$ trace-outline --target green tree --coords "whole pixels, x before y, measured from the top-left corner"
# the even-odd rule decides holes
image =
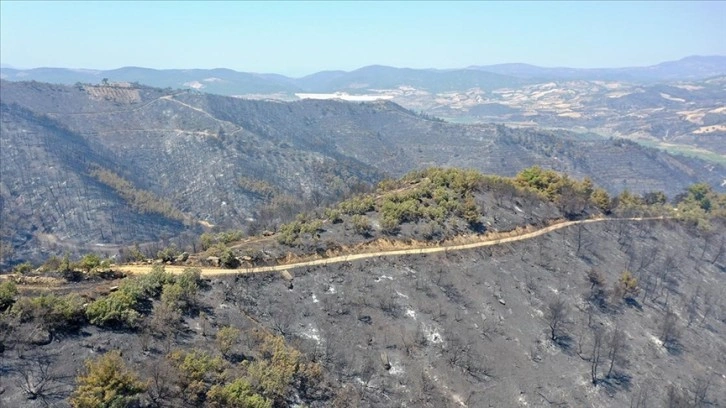
[[[89,273],[93,270],[101,265],[101,260],[100,256],[94,253],[89,253],[84,256],[78,263],[79,268],[83,270],[87,273]]]
[[[605,214],[609,214],[611,210],[611,202],[610,198],[608,194],[605,190],[600,188],[596,188],[592,193],[590,197],[591,202],[602,212]]]
[[[117,408],[132,406],[138,399],[139,395],[147,389],[146,384],[139,379],[138,375],[126,366],[119,352],[113,351],[95,359],[86,361],[86,372],[76,378],[77,386],[70,399],[71,405],[76,408]]]
[[[201,405],[201,402],[212,385],[219,383],[222,379],[223,373],[225,366],[224,361],[218,357],[214,358],[205,352],[196,350],[188,352],[180,350],[175,350],[167,357],[176,371],[176,382],[184,394],[186,400],[197,405]]]
[[[229,355],[230,352],[234,346],[238,342],[240,335],[240,330],[234,327],[230,326],[227,326],[220,328],[216,335],[216,341],[220,351],[225,357]]]
[[[638,281],[636,277],[629,271],[625,270],[621,275],[618,280],[615,284],[614,293],[618,298],[622,298],[627,299],[635,297],[639,293]]]

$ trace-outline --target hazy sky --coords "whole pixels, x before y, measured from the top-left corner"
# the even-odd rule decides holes
[[[726,2],[620,2],[479,2],[279,2],[129,2],[50,2],[1,0],[0,5],[0,63],[17,67],[58,67],[108,69],[126,66],[141,66],[155,68],[229,68],[241,71],[270,72],[299,76],[322,70],[350,70],[374,64],[419,68],[450,68],[510,62],[523,62],[546,66],[603,67],[648,65],[692,55],[726,55]]]

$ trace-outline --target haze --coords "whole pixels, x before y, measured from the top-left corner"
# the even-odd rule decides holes
[[[268,72],[300,76],[323,70],[350,70],[374,64],[416,68],[450,68],[512,62],[522,62],[545,66],[605,67],[650,65],[691,55],[726,55],[726,2],[582,2],[543,3],[439,2],[218,2],[4,2],[0,4],[0,63],[18,68],[55,67],[110,69],[125,66],[140,66],[154,68],[228,68],[241,71]]]

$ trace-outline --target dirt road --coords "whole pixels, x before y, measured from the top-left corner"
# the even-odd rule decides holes
[[[281,272],[303,267],[341,263],[371,258],[427,254],[456,251],[499,245],[530,239],[561,229],[575,225],[601,222],[662,220],[666,217],[637,217],[635,218],[603,218],[561,222],[535,231],[509,237],[479,241],[465,244],[395,250],[345,255],[280,265],[233,269],[209,268],[200,268],[202,276],[208,277],[252,273]],[[153,266],[147,265],[122,265],[117,270],[132,274],[139,274],[148,273]],[[167,265],[165,270],[172,273],[180,273],[187,267],[183,266]]]

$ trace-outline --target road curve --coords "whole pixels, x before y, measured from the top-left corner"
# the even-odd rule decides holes
[[[253,273],[281,272],[303,267],[326,265],[372,258],[428,254],[464,250],[476,248],[493,246],[530,239],[561,229],[580,224],[614,221],[637,221],[660,220],[666,219],[666,217],[635,217],[633,218],[602,218],[560,222],[538,230],[514,236],[470,243],[466,244],[382,251],[367,253],[344,255],[280,265],[233,269],[209,268],[200,268],[202,276],[208,277],[228,275],[235,275]],[[123,265],[118,267],[119,271],[135,274],[144,274],[151,270],[151,265]],[[188,267],[182,266],[166,265],[166,271],[174,273],[179,273]]]

